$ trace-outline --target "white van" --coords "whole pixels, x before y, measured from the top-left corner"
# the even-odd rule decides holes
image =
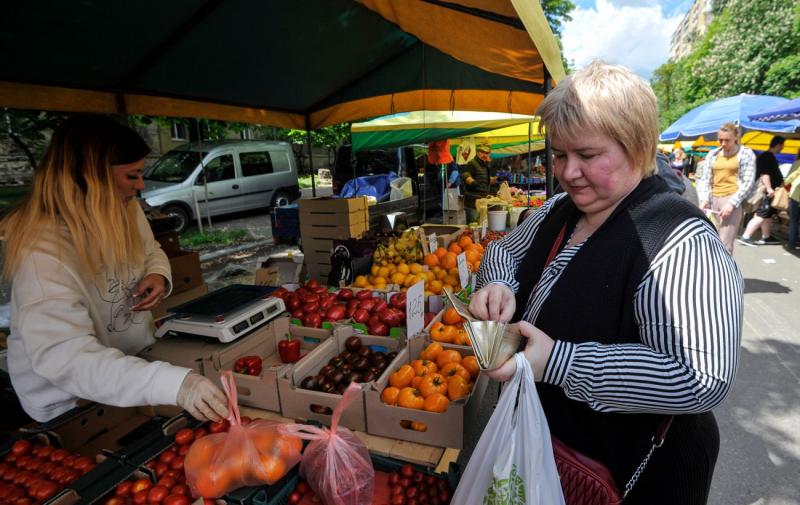
[[[141,196],[147,203],[178,219],[178,232],[184,231],[196,216],[198,206],[201,217],[206,217],[206,208],[212,216],[258,208],[287,205],[300,197],[297,164],[290,143],[274,141],[242,141],[236,140],[183,145],[166,153],[152,166],[146,170],[144,175],[145,189]],[[203,173],[207,174],[207,185]]]

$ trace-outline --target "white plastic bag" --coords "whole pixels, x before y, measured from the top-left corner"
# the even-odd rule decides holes
[[[501,504],[528,505],[561,505],[565,503],[553,455],[549,429],[536,389],[532,371],[529,363],[521,352],[514,355],[517,365],[515,376],[506,386],[461,478],[451,503],[462,505],[497,505]]]
[[[407,177],[399,177],[391,181],[390,186],[390,200],[393,201],[413,196],[413,192],[411,179]]]
[[[445,189],[444,210],[463,210],[463,201],[461,200],[461,196],[459,188],[449,188]]]

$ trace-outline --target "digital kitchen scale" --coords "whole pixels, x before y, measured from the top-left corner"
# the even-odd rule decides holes
[[[173,315],[165,319],[155,333],[156,338],[167,336],[191,336],[212,338],[226,343],[253,332],[286,310],[282,299],[269,296],[276,288],[263,286],[234,284],[209,293],[199,298],[169,310]]]

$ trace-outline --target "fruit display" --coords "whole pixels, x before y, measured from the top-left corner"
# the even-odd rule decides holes
[[[217,423],[210,423],[206,426],[194,429],[188,428],[182,428],[175,433],[175,443],[157,456],[144,464],[156,479],[155,483],[143,473],[138,473],[117,485],[110,495],[105,498],[104,505],[156,504],[173,505],[188,505],[193,501],[186,480],[184,470],[184,460],[193,442],[211,433],[217,433],[225,431],[229,428],[228,420]]]
[[[395,293],[387,301],[374,296],[370,290],[362,290],[355,293],[355,298],[347,302],[346,315],[356,323],[363,324],[366,328],[368,334],[378,336],[388,336],[392,328],[400,328],[406,326],[406,298],[405,293]]]
[[[481,245],[485,248],[490,242],[501,239],[506,236],[509,232],[504,232],[487,230],[485,237],[480,241]]]
[[[463,320],[458,314],[454,308],[450,307],[443,311],[441,321],[434,322],[430,327],[429,332],[431,340],[442,343],[448,343],[467,346],[471,345],[469,337],[463,326]]]
[[[381,469],[381,465],[375,465],[373,504],[384,505],[414,505],[418,504],[445,505],[450,503],[452,493],[447,482],[444,478],[415,469],[412,465],[406,463],[395,470]],[[291,505],[310,505],[322,503],[319,498],[304,480],[300,480],[287,498],[287,503]]]
[[[439,342],[432,342],[423,349],[418,358],[400,367],[389,376],[388,385],[382,390],[381,399],[384,404],[437,413],[446,412],[449,402],[466,397],[471,391],[479,372],[477,361],[474,356],[464,356],[457,350],[444,348]]]
[[[389,264],[397,264],[404,263],[408,264],[418,262],[422,259],[423,253],[423,249],[418,237],[416,229],[408,229],[402,233],[400,237],[390,237],[384,242],[379,243],[377,248],[373,255],[373,262],[379,266],[386,266]]]
[[[336,394],[343,394],[351,382],[364,383],[376,380],[386,369],[396,356],[396,352],[387,353],[373,350],[368,346],[364,345],[361,338],[356,336],[350,336],[345,342],[345,350],[332,358],[313,375],[306,376],[300,383],[300,387],[304,389]]]
[[[0,464],[0,503],[8,503],[18,505],[30,505],[44,502],[93,469],[96,465],[94,458],[78,454],[59,448],[24,439],[14,442]]]
[[[299,320],[303,326],[314,328],[321,328],[324,322],[332,323],[346,318],[346,307],[345,302],[351,299],[346,293],[329,293],[327,287],[312,279],[303,286],[292,292],[280,287],[270,295],[283,299],[287,309],[291,313],[291,317]]]

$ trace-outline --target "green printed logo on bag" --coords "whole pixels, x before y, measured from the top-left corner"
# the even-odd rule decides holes
[[[488,489],[483,501],[483,505],[525,505],[526,499],[524,482],[521,476],[517,472],[516,465],[512,465],[511,471],[509,477],[505,479],[501,479],[493,478],[491,485]]]

